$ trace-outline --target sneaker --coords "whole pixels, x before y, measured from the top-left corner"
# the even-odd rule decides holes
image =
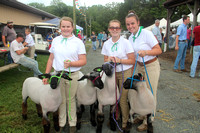
[[[181,69],[182,72],[189,72],[189,71],[185,69]]]
[[[175,69],[172,71],[179,73],[183,72],[182,71],[177,69]]]
[[[137,127],[137,131],[142,132],[142,131],[146,131],[147,129],[147,125],[143,123],[142,125],[141,123],[141,125]]]
[[[69,133],[76,133],[76,126],[70,126],[69,131]]]

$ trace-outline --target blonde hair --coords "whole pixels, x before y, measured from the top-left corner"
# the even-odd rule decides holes
[[[121,29],[121,22],[118,20],[112,20],[109,22],[109,26],[110,28],[110,24],[114,22],[119,24]]]
[[[60,23],[60,28],[61,26],[61,22],[63,21],[67,21],[71,22],[72,26],[73,27],[74,27],[72,18],[68,17],[65,17],[65,16],[61,18]]]

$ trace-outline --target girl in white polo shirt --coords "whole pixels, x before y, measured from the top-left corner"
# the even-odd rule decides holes
[[[53,39],[51,48],[49,49],[50,55],[47,63],[46,72],[46,73],[50,73],[52,68],[53,67],[55,71],[60,72],[64,71],[66,72],[70,72],[71,70],[71,78],[73,79],[71,82],[71,87],[69,81],[62,78],[61,78],[60,82],[61,88],[61,93],[63,101],[59,108],[59,125],[61,128],[65,126],[66,122],[66,117],[68,114],[68,119],[70,127],[70,133],[72,133],[76,132],[76,123],[77,119],[76,114],[76,101],[75,96],[77,89],[78,82],[77,81],[79,77],[79,71],[86,63],[86,54],[85,47],[82,41],[78,38],[73,35],[73,21],[71,18],[67,17],[63,17],[60,21],[61,35]],[[44,84],[47,84],[47,79],[43,79]],[[67,106],[67,112],[69,113],[66,113],[66,104]],[[70,98],[69,96],[70,93]]]
[[[116,69],[116,77],[118,88],[121,89],[122,81],[122,71],[123,71],[124,71],[124,79],[125,79],[131,76],[131,72],[134,62],[135,64],[134,51],[129,41],[126,39],[120,36],[121,30],[121,25],[120,21],[116,20],[112,20],[109,22],[109,26],[108,29],[112,37],[104,43],[101,54],[105,55],[104,56],[104,62],[112,61],[117,63],[121,63],[123,66],[123,70],[122,70],[122,69],[121,65],[118,65]],[[127,125],[128,120],[129,116],[129,107],[127,101],[128,94],[128,90],[125,90],[123,87],[120,101],[120,105],[122,113],[122,129],[124,130],[128,130]]]
[[[137,63],[138,72],[143,74],[145,77],[148,88],[150,89],[150,88],[145,71],[145,69],[143,65],[143,62],[142,57],[144,57],[144,60],[147,70],[150,81],[152,87],[155,100],[156,100],[156,96],[158,83],[160,72],[160,65],[158,60],[156,56],[162,53],[161,49],[158,43],[157,39],[156,39],[151,31],[146,30],[139,26],[140,24],[139,18],[138,17],[134,11],[129,11],[129,12],[125,19],[127,29],[132,33],[130,37],[129,36],[129,40],[132,45],[135,52],[135,57],[136,57],[138,53],[139,55]],[[137,130],[139,131],[143,131],[147,129],[146,118],[143,122],[143,124],[138,127]],[[139,122],[139,118],[145,119],[143,118],[145,117],[140,117],[137,119],[135,119],[135,123]],[[154,114],[155,116],[155,112],[154,110]]]

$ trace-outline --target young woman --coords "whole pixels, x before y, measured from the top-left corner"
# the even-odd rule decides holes
[[[117,20],[113,20],[109,22],[109,26],[108,30],[110,33],[112,37],[104,43],[101,54],[105,55],[104,56],[104,62],[112,61],[117,63],[121,63],[123,67],[123,71],[121,65],[118,65],[116,69],[116,77],[118,88],[121,89],[122,79],[122,70],[124,74],[124,79],[125,79],[131,76],[131,70],[135,62],[134,53],[133,49],[129,41],[122,37],[120,37],[121,29],[121,23]],[[128,94],[128,90],[125,90],[123,87],[120,101],[120,105],[122,113],[122,129],[126,131],[127,130],[128,130],[127,124],[129,116],[129,107],[127,101]]]
[[[59,108],[59,124],[61,128],[65,126],[66,122],[66,115],[68,114],[68,118],[70,129],[70,133],[75,133],[76,131],[76,123],[77,119],[76,114],[76,103],[75,96],[77,89],[77,85],[78,85],[77,81],[79,77],[79,72],[78,72],[81,68],[82,65],[83,67],[86,63],[86,54],[85,47],[82,41],[74,35],[72,34],[73,30],[73,21],[71,18],[67,17],[63,17],[60,21],[61,35],[53,39],[52,45],[49,51],[50,53],[46,68],[46,73],[50,73],[52,68],[53,67],[56,72],[60,73],[64,70],[65,73],[69,73],[71,70],[71,76],[72,80],[70,85],[69,81],[65,80],[66,79],[61,78],[60,82],[62,99],[62,103]],[[43,79],[44,84],[47,84],[47,79]],[[67,111],[68,113],[66,113],[66,102],[67,104]]]
[[[132,33],[130,37],[129,36],[129,40],[133,47],[135,55],[135,58],[139,53],[138,61],[137,59],[137,64],[138,72],[143,74],[146,80],[148,88],[150,89],[149,85],[143,64],[142,56],[143,58],[144,56],[144,60],[147,70],[151,85],[153,89],[153,93],[156,101],[156,98],[158,82],[160,74],[160,65],[158,60],[156,56],[162,53],[162,51],[160,47],[158,42],[151,31],[146,30],[141,27],[140,26],[140,22],[138,17],[134,11],[129,11],[129,12],[125,19],[127,29]],[[143,131],[147,129],[146,119],[142,118],[144,119],[143,124],[138,127],[138,131]],[[135,120],[136,124],[139,120],[139,118]],[[154,111],[154,116],[155,114],[155,109]]]
[[[93,31],[91,36],[92,44],[93,48],[92,46],[94,52],[95,50],[96,52],[96,44],[97,36],[96,36],[94,31]]]

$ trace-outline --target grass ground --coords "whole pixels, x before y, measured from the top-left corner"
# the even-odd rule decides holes
[[[28,118],[26,121],[22,119],[21,113],[22,111],[21,107],[22,101],[22,93],[21,95],[22,89],[22,85],[25,79],[34,75],[32,71],[28,72],[21,72],[17,69],[19,68],[15,68],[10,70],[0,73],[0,133],[28,133],[32,132],[35,133],[42,132],[43,130],[41,122],[42,119],[37,116],[35,104],[29,99],[28,100]],[[46,68],[46,65],[49,55],[44,55],[38,54],[37,60],[39,65],[39,69],[44,73]],[[89,45],[86,45],[86,51],[88,51],[90,47]],[[50,118],[52,121],[52,114],[50,114]],[[51,127],[53,127],[53,125],[51,122]],[[24,69],[26,68],[21,68]]]

